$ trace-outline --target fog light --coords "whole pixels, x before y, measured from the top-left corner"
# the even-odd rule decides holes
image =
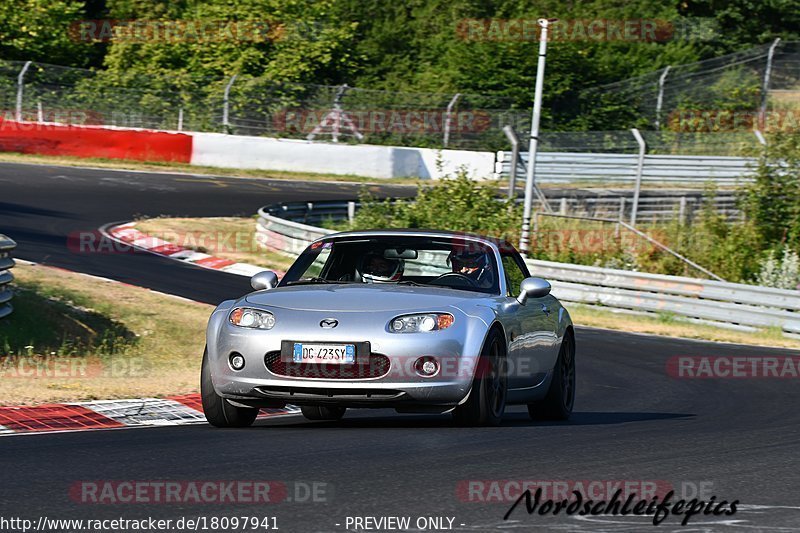
[[[245,365],[245,359],[241,354],[237,353],[232,353],[229,359],[230,365],[232,369],[238,371],[243,369]]]
[[[417,373],[425,377],[429,377],[435,375],[439,369],[439,365],[436,359],[429,356],[425,356],[418,359],[415,363],[415,368]]]

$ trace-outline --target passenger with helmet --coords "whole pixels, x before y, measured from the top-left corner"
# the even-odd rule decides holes
[[[367,283],[383,283],[400,281],[404,271],[404,259],[392,259],[386,258],[383,254],[375,252],[369,252],[363,257],[360,270],[363,281]]]
[[[447,262],[451,267],[453,273],[461,274],[474,282],[476,287],[483,288],[490,288],[494,286],[494,277],[491,259],[486,251],[478,250],[452,250],[448,256]]]

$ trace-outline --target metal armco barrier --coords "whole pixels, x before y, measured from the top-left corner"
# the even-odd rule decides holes
[[[11,252],[16,246],[16,242],[4,235],[0,234],[0,318],[7,316],[14,310],[10,302],[12,298],[13,294],[9,284],[13,280],[13,276],[9,270],[16,264],[11,257]]]
[[[529,259],[525,260],[532,274],[547,279],[552,284],[553,294],[563,301],[645,313],[669,313],[686,318],[739,329],[774,327],[780,328],[786,334],[800,335],[800,291],[794,291],[676,276],[661,275]],[[310,218],[308,204],[278,204],[260,209],[257,224],[257,237],[260,243],[273,250],[295,255],[315,240],[333,231],[301,223],[297,219]],[[333,209],[335,202],[316,202],[310,210],[319,209],[329,219],[340,220],[346,218],[346,202],[338,202],[344,206]]]
[[[565,301],[652,313],[665,312],[689,318],[718,323],[722,325],[753,327],[780,327],[785,333],[800,334],[800,291],[791,291],[750,285],[676,276],[661,275],[528,259],[526,262],[532,274],[549,280],[556,296]]]
[[[758,160],[750,158],[721,156],[655,155],[644,155],[642,182],[655,183],[684,184],[691,183],[695,184],[711,181],[721,185],[732,185],[750,182],[749,175]],[[585,153],[559,152],[539,152],[536,158],[536,179],[538,183],[549,182],[599,181],[608,182],[635,182],[636,176],[638,154]],[[496,158],[495,171],[495,179],[505,179],[509,178],[513,152],[499,151]],[[521,153],[520,157],[527,165],[528,153]]]

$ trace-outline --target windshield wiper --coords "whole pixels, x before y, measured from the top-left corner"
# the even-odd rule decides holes
[[[319,277],[311,277],[309,278],[302,278],[298,280],[287,282],[286,285],[308,284],[321,283],[325,284],[336,283],[336,282]]]

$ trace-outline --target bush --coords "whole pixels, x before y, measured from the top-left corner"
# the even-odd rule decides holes
[[[423,228],[470,232],[507,239],[514,243],[518,240],[521,223],[521,208],[512,202],[498,199],[496,185],[471,181],[463,169],[454,177],[444,177],[437,186],[420,185],[415,200],[408,201],[379,200],[365,189],[360,196],[361,206],[352,222],[347,226],[351,229],[392,228]]]
[[[776,259],[775,255],[775,250],[771,250],[766,257],[756,278],[756,282],[760,285],[783,289],[796,289],[800,288],[800,258],[797,253],[785,247],[781,259]]]
[[[763,249],[771,248],[777,245],[785,244],[797,249],[800,242],[800,135],[777,135],[770,138],[770,142],[762,153],[754,173],[755,181],[747,187],[743,196],[742,206],[746,215],[756,226],[763,241]]]

